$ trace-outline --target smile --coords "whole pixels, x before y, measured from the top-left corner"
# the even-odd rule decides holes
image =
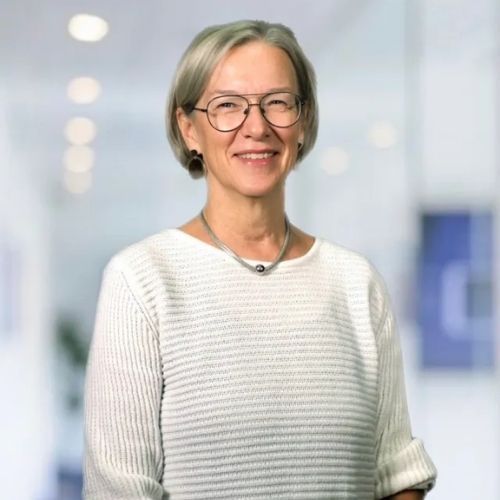
[[[250,153],[238,154],[237,156],[244,159],[256,160],[261,159],[266,159],[272,157],[275,153],[271,152],[267,152],[265,153]]]

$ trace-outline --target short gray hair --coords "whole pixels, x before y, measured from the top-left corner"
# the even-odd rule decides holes
[[[318,121],[318,114],[316,92],[316,81],[314,69],[299,45],[291,29],[282,24],[255,20],[244,20],[207,27],[195,37],[184,53],[178,65],[172,84],[167,102],[166,117],[167,134],[174,154],[183,166],[189,170],[192,177],[201,177],[203,173],[200,169],[189,169],[188,164],[192,156],[184,141],[177,122],[176,112],[179,107],[188,115],[203,93],[216,66],[229,50],[255,40],[261,40],[286,52],[292,62],[297,78],[300,96],[304,101],[303,110],[304,142],[298,153],[297,161],[302,160],[313,147],[317,137]]]

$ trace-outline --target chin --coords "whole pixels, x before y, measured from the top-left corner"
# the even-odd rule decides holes
[[[264,197],[281,192],[284,186],[284,183],[277,181],[273,182],[262,182],[248,183],[244,185],[242,183],[237,190],[243,195],[249,197],[260,198]]]

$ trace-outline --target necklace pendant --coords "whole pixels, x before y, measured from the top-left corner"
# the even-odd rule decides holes
[[[255,267],[256,272],[259,273],[263,273],[265,270],[265,266],[262,264],[257,264]]]
[[[215,245],[225,253],[233,258],[243,266],[249,270],[263,276],[272,270],[282,259],[288,247],[291,231],[289,222],[286,213],[284,218],[285,226],[285,237],[279,253],[275,260],[266,267],[262,264],[258,264],[254,266],[240,257],[217,237],[208,224],[202,209],[200,215],[201,220],[208,234]]]

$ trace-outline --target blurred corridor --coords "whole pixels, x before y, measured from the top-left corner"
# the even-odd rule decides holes
[[[298,0],[244,3],[208,2],[127,1],[126,8],[117,1],[58,2],[26,0],[0,0],[0,401],[0,498],[10,500],[75,500],[80,498],[82,450],[82,396],[86,356],[92,330],[102,270],[111,255],[128,244],[168,227],[176,227],[199,212],[204,198],[204,182],[194,181],[175,161],[164,134],[164,104],[176,62],[194,34],[204,26],[244,18],[260,18],[290,25],[317,71],[320,123],[318,141],[313,151],[290,178],[287,210],[291,220],[309,232],[367,255],[386,279],[393,300],[403,343],[408,395],[414,433],[422,438],[439,471],[438,483],[428,498],[498,500],[500,496],[499,320],[498,315],[500,172],[499,126],[500,120],[500,6],[496,0],[336,0],[311,3]],[[95,41],[78,39],[78,26],[69,21],[81,12],[101,17],[107,24],[96,24]]]

